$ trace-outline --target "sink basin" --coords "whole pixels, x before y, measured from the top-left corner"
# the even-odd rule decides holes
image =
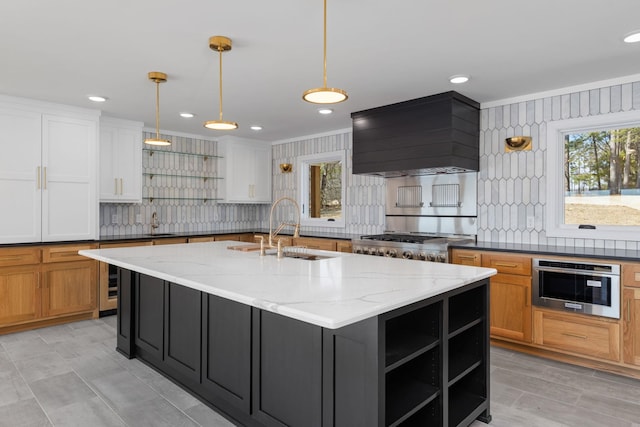
[[[177,235],[174,233],[157,233],[153,234],[145,234],[145,236],[154,237],[160,237],[173,236]]]

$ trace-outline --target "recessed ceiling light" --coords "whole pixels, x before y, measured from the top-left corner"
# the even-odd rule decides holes
[[[334,111],[331,109],[326,108],[322,108],[318,110],[319,115],[320,114],[326,115],[329,114],[330,114]]]
[[[467,75],[454,75],[449,78],[449,81],[454,84],[458,84],[465,83],[469,81],[469,76]]]
[[[250,127],[251,130],[258,131],[264,129],[260,126],[256,125]]]
[[[623,41],[627,43],[633,43],[640,42],[640,30],[636,30],[628,34],[624,37]]]
[[[88,99],[94,102],[105,102],[108,98],[101,96],[95,95],[92,95],[88,96]]]
[[[195,117],[195,114],[187,112],[183,112],[179,113],[179,115],[184,118],[191,118]]]

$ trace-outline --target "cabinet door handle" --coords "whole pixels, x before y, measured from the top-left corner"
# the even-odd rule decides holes
[[[585,340],[589,337],[585,335],[582,335],[574,333],[566,332],[562,332],[562,336],[563,335],[567,336],[581,339],[585,339]]]
[[[475,256],[473,255],[458,255],[458,258],[461,259],[466,259],[475,260]]]
[[[41,168],[39,165],[37,168],[37,174],[36,172],[37,180],[37,189],[40,190],[41,188],[41,175],[40,177],[41,172]]]
[[[43,170],[43,189],[46,190],[47,188],[47,167],[44,167]]]
[[[516,268],[518,265],[514,263],[510,263],[496,262],[495,265],[497,266],[511,268]]]

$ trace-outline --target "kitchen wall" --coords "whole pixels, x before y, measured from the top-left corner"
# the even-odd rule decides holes
[[[297,199],[298,182],[297,159],[301,156],[342,150],[346,150],[347,156],[347,171],[345,218],[345,228],[310,227],[303,227],[303,232],[315,231],[320,232],[331,232],[357,234],[375,234],[383,232],[384,225],[385,190],[383,178],[359,175],[353,175],[351,158],[352,150],[352,134],[350,130],[344,130],[317,136],[302,137],[298,140],[292,140],[274,144],[272,152],[273,158],[273,200],[286,196]],[[292,173],[281,173],[279,166],[282,163],[292,163],[294,169]],[[291,219],[278,217],[286,210],[279,210],[275,213],[277,220]],[[268,213],[264,226],[268,228]]]
[[[624,241],[558,238],[547,237],[544,229],[546,198],[545,160],[547,143],[546,134],[547,124],[557,120],[606,114],[616,112],[640,109],[640,81],[585,90],[567,89],[565,93],[523,101],[490,106],[481,110],[480,163],[478,190],[478,241],[543,244],[581,247],[614,248],[636,250],[640,245],[637,240]],[[504,153],[504,138],[515,135],[529,135],[533,137],[533,151]],[[526,216],[535,217],[534,229],[527,229]]]
[[[158,149],[163,151],[167,150],[175,154],[155,153],[151,156],[148,151],[143,151],[143,173],[174,175],[183,175],[183,177],[154,176],[152,180],[148,175],[143,176],[143,204],[130,204],[100,203],[100,236],[115,236],[151,233],[150,225],[152,213],[157,212],[160,224],[157,233],[176,232],[201,232],[252,229],[263,224],[265,211],[268,219],[268,207],[253,205],[218,204],[210,200],[204,201],[206,197],[214,197],[218,180],[210,179],[206,181],[191,177],[204,175],[212,176],[217,174],[217,161],[212,157],[206,161],[201,157],[176,153],[189,153],[215,155],[218,147],[215,141],[181,136],[161,135],[161,137],[172,141],[172,146]],[[154,136],[147,132],[143,132],[143,139]],[[140,213],[141,221],[136,223],[136,217]],[[173,200],[159,200],[160,197]],[[156,197],[152,203],[150,196]]]

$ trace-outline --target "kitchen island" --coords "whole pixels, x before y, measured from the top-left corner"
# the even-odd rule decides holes
[[[81,255],[119,266],[118,352],[145,361],[242,426],[326,426],[469,425],[476,417],[489,422],[488,278],[496,272],[492,269],[319,251],[311,251],[318,259],[288,258],[227,249],[239,242],[222,242],[80,251]]]

